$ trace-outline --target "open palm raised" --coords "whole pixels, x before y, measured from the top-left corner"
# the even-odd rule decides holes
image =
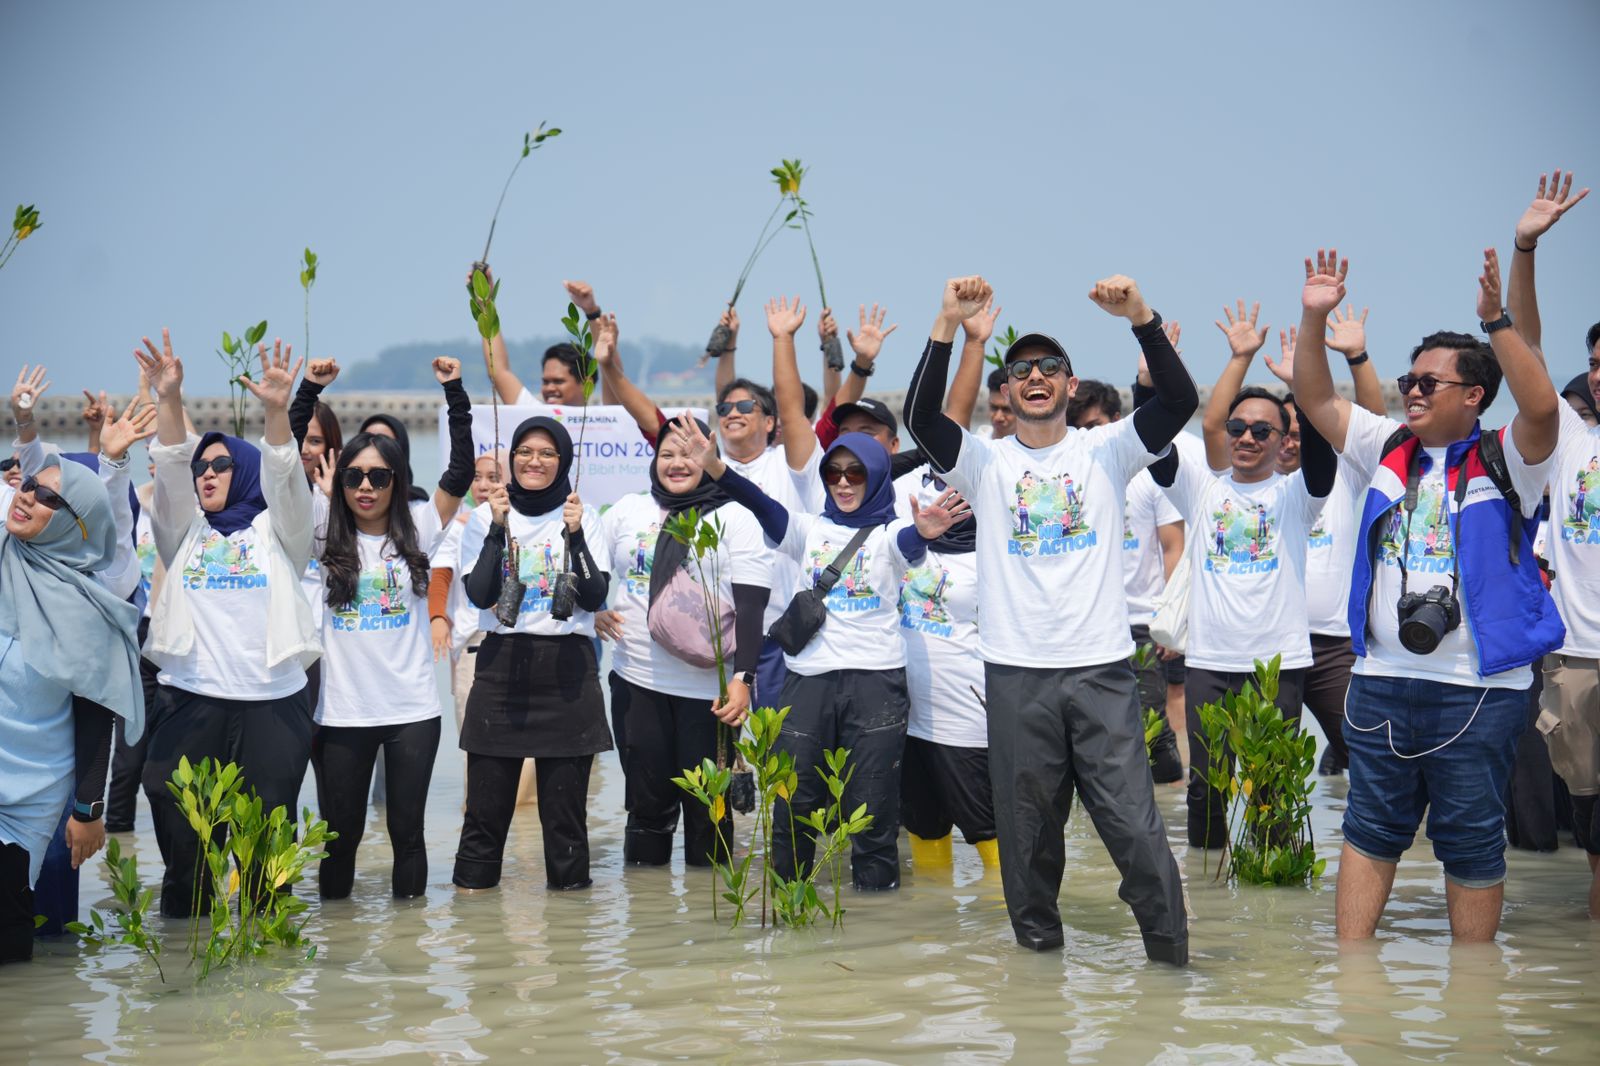
[[[1340,261],[1336,249],[1319,249],[1314,263],[1310,257],[1305,260],[1306,279],[1302,295],[1302,304],[1306,310],[1326,315],[1335,310],[1344,299],[1346,292],[1345,282],[1348,271],[1348,260]]]

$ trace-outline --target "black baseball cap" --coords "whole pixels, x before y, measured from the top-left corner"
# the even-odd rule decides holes
[[[1064,348],[1055,338],[1043,333],[1028,333],[1018,338],[1007,350],[1004,357],[1007,364],[1011,361],[1015,353],[1019,353],[1027,349],[1042,349],[1060,357],[1065,363],[1068,376],[1072,375],[1072,365],[1070,357]]]
[[[837,427],[844,418],[853,413],[863,414],[888,428],[892,437],[898,437],[898,423],[888,406],[879,400],[868,398],[863,398],[855,402],[838,405],[834,411],[834,423]]]

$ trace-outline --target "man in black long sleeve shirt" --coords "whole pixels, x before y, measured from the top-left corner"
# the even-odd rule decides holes
[[[1151,787],[1131,655],[1120,550],[1125,488],[1132,477],[1162,454],[1198,407],[1198,391],[1132,279],[1118,276],[1097,283],[1089,298],[1109,313],[1129,319],[1150,368],[1157,396],[1127,420],[1085,431],[1068,430],[1064,409],[1077,384],[1062,345],[1042,333],[1022,336],[1006,353],[1008,398],[1016,418],[1016,436],[993,442],[975,438],[941,412],[951,346],[957,325],[983,307],[991,289],[980,277],[953,279],[946,285],[941,309],[908,394],[904,417],[910,435],[948,482],[967,496],[977,517],[980,637],[988,695],[990,760],[1005,897],[1018,942],[1040,951],[1061,946],[1064,940],[1057,898],[1064,864],[1063,827],[1074,786],[1123,875],[1120,894],[1136,914],[1149,958],[1184,965],[1189,942],[1180,880]]]

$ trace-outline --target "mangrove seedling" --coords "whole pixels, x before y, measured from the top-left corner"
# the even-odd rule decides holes
[[[500,281],[490,282],[485,263],[474,264],[469,284],[470,296],[470,310],[480,336],[485,341],[491,385],[490,392],[494,444],[494,454],[499,454],[501,443],[498,416],[498,390],[492,385],[495,373],[493,340],[501,333],[496,303]],[[515,627],[527,587],[520,577],[520,552],[518,542],[511,536],[508,528],[505,533],[507,539],[504,577],[494,610],[497,620],[509,628]]]
[[[807,172],[799,159],[784,160],[771,172],[781,194],[794,205],[784,219],[790,229],[801,229],[805,234],[818,283],[821,305],[825,313],[831,306],[827,301],[824,281],[809,224],[812,213],[808,203],[801,195],[802,180]],[[824,339],[825,364],[832,370],[843,371],[845,364],[838,336],[836,332]]]
[[[576,448],[573,478],[573,492],[578,492],[585,458],[584,443],[588,419],[587,408],[597,382],[598,365],[593,356],[593,337],[586,318],[579,312],[574,303],[569,302],[566,316],[561,319],[576,355],[583,397],[580,429]],[[570,553],[570,535],[563,526],[562,570],[557,574],[551,594],[551,617],[557,621],[569,619],[576,604],[576,574],[571,570]]]
[[[986,363],[1002,369],[1005,363],[1005,353],[1020,337],[1014,326],[1009,325],[1004,333],[994,338],[994,346],[985,358]]]
[[[311,357],[309,343],[309,297],[310,291],[316,280],[318,256],[307,247],[304,251],[299,277],[304,293],[305,341],[302,357],[309,363]]]
[[[249,377],[252,360],[252,349],[263,340],[268,327],[267,320],[262,321],[246,330],[239,337],[235,337],[225,330],[222,335],[221,347],[216,353],[226,367],[230,391],[230,406],[235,436],[243,436],[247,393],[242,380]]]
[[[780,185],[780,198],[765,222],[741,271],[731,296],[727,302],[728,310],[734,309],[757,260],[765,249],[783,228],[777,217],[788,200]],[[697,365],[703,368],[710,359],[721,357],[727,349],[732,339],[732,332],[726,324],[719,322],[712,332],[706,346],[704,355]]]
[[[503,187],[495,208],[483,253],[475,268],[482,269],[487,267],[489,253],[498,219],[508,189],[522,163],[531,153],[539,148],[548,140],[561,134],[561,128],[546,128],[546,123],[541,121],[537,129],[524,135],[524,142],[520,154]]]
[[[0,268],[4,267],[21,243],[41,227],[38,210],[33,204],[17,206],[10,233],[0,248]]]
[[[113,835],[107,841],[105,862],[110,871],[112,891],[117,904],[111,909],[109,922],[103,912],[90,908],[90,923],[68,922],[65,929],[77,934],[87,942],[98,946],[123,945],[132,947],[149,959],[156,968],[160,979],[164,984],[164,972],[160,964],[161,942],[151,931],[148,923],[154,890],[143,886],[138,874],[136,856],[122,856],[120,841]]]

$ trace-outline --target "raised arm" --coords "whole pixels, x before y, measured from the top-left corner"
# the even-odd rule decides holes
[[[864,304],[859,307],[859,333],[847,330],[847,338],[853,353],[847,378],[831,394],[834,407],[860,400],[865,390],[865,384],[874,372],[876,360],[888,335],[898,328],[898,323],[883,328],[887,310],[874,303],[870,313]]]
[[[824,308],[818,322],[820,349],[823,355],[823,387],[821,396],[835,396],[842,390],[841,369],[830,364],[828,357],[829,341],[837,346],[838,323],[829,308]]]
[[[805,319],[806,309],[797,295],[792,302],[781,297],[766,304],[768,326],[773,338],[773,390],[776,401],[786,459],[790,470],[803,469],[818,446],[816,434],[804,411],[804,394],[797,364],[795,335]]]
[[[433,360],[432,369],[444,392],[447,411],[447,427],[449,442],[449,453],[446,468],[440,477],[432,499],[440,519],[441,529],[447,529],[458,510],[462,499],[470,489],[475,461],[470,398],[462,382],[460,360],[448,357],[440,357]]]
[[[1202,423],[1208,466],[1213,470],[1225,470],[1231,465],[1225,426],[1231,401],[1243,386],[1244,379],[1255,356],[1265,342],[1270,326],[1257,327],[1260,305],[1257,301],[1246,315],[1244,300],[1237,300],[1237,313],[1224,306],[1225,322],[1219,320],[1215,323],[1227,338],[1230,354],[1212,391],[1204,412]]]
[[[1541,173],[1535,198],[1517,223],[1514,238],[1515,252],[1510,273],[1506,303],[1518,333],[1537,351],[1542,354],[1542,327],[1537,304],[1535,280],[1535,252],[1539,239],[1569,210],[1588,195],[1589,188],[1582,188],[1576,196],[1571,195],[1572,174],[1556,169],[1547,184],[1547,176]]]
[[[604,313],[593,322],[594,345],[593,354],[599,365],[603,391],[607,403],[622,406],[635,421],[641,433],[654,440],[660,431],[661,425],[656,404],[625,375],[618,353],[618,329],[615,314]]]
[[[736,310],[730,306],[724,310],[719,320],[719,324],[727,328],[729,333],[728,345],[717,359],[714,380],[714,397],[720,397],[725,387],[737,377],[735,356],[740,323]]]
[[[1293,390],[1302,421],[1310,419],[1335,451],[1343,452],[1350,419],[1350,403],[1336,392],[1328,365],[1325,334],[1328,316],[1343,301],[1349,261],[1339,261],[1336,249],[1318,249],[1315,266],[1310,258],[1305,259],[1305,282],[1302,294],[1302,319],[1295,342],[1292,373]]]
[[[495,335],[492,341],[481,341],[481,347],[490,381],[502,403],[515,404],[523,389],[523,384],[511,369],[503,331]],[[495,283],[492,273],[486,265],[483,272],[492,287]],[[470,289],[472,274],[470,269],[466,281]]]
[[[82,390],[86,402],[80,416],[86,427],[87,442],[85,451],[97,455],[101,450],[101,434],[106,418],[115,414],[114,406],[108,402],[104,390],[97,397],[87,389]]]
[[[25,364],[20,370],[10,395],[12,417],[18,445],[29,445],[38,438],[35,416],[38,400],[52,383],[46,377],[47,372],[43,364],[31,367]]]
[[[970,425],[972,414],[977,404],[986,366],[985,347],[991,336],[1002,308],[995,306],[992,296],[982,310],[962,323],[964,341],[955,373],[950,383],[944,407],[945,414],[964,428]]]
[[[1143,445],[1151,454],[1161,454],[1183,429],[1198,407],[1197,388],[1163,327],[1160,317],[1149,306],[1134,280],[1126,276],[1116,275],[1098,282],[1087,296],[1103,310],[1129,321],[1152,380],[1154,397],[1134,411],[1132,421]]]
[[[335,359],[317,359],[308,363],[289,409],[291,431],[297,447],[301,447],[323,390],[337,378],[340,369]]]
[[[113,407],[105,420],[99,448],[99,473],[109,495],[117,537],[113,564],[99,575],[102,583],[117,596],[125,598],[133,593],[142,576],[133,541],[134,519],[129,497],[130,475],[129,449],[137,442],[155,434],[156,410],[135,396],[118,418]]]
[[[958,326],[982,311],[992,301],[993,289],[979,275],[949,279],[945,284],[940,307],[923,354],[912,377],[903,411],[904,423],[911,438],[938,471],[947,472],[955,466],[960,454],[964,426],[944,413],[943,405],[953,340]]]
[[[753,483],[726,465],[718,454],[715,444],[700,429],[697,423],[687,415],[682,415],[668,424],[678,447],[699,460],[706,474],[719,483],[732,499],[743,506],[755,516],[767,540],[774,545],[782,544],[787,533],[789,520],[788,511]]]
[[[1540,463],[1551,455],[1557,442],[1561,401],[1555,390],[1543,360],[1515,328],[1498,328],[1487,331],[1491,347],[1518,408],[1511,427],[1518,452],[1529,466]],[[1500,269],[1496,250],[1485,249],[1477,309],[1481,321],[1491,325],[1505,314],[1502,298]]]
[[[304,475],[289,423],[288,406],[295,379],[304,361],[292,361],[292,347],[276,340],[270,357],[264,344],[258,346],[262,368],[259,382],[250,377],[241,378],[243,386],[262,402],[265,412],[261,460],[261,487],[273,533],[298,573],[304,569],[311,556],[315,530],[311,489]]]
[[[1350,305],[1346,304],[1342,315],[1337,309],[1329,319],[1326,346],[1342,355],[1351,374],[1356,404],[1377,415],[1384,416],[1387,412],[1377,371],[1368,354],[1365,327],[1368,309],[1364,307],[1358,319]]]

